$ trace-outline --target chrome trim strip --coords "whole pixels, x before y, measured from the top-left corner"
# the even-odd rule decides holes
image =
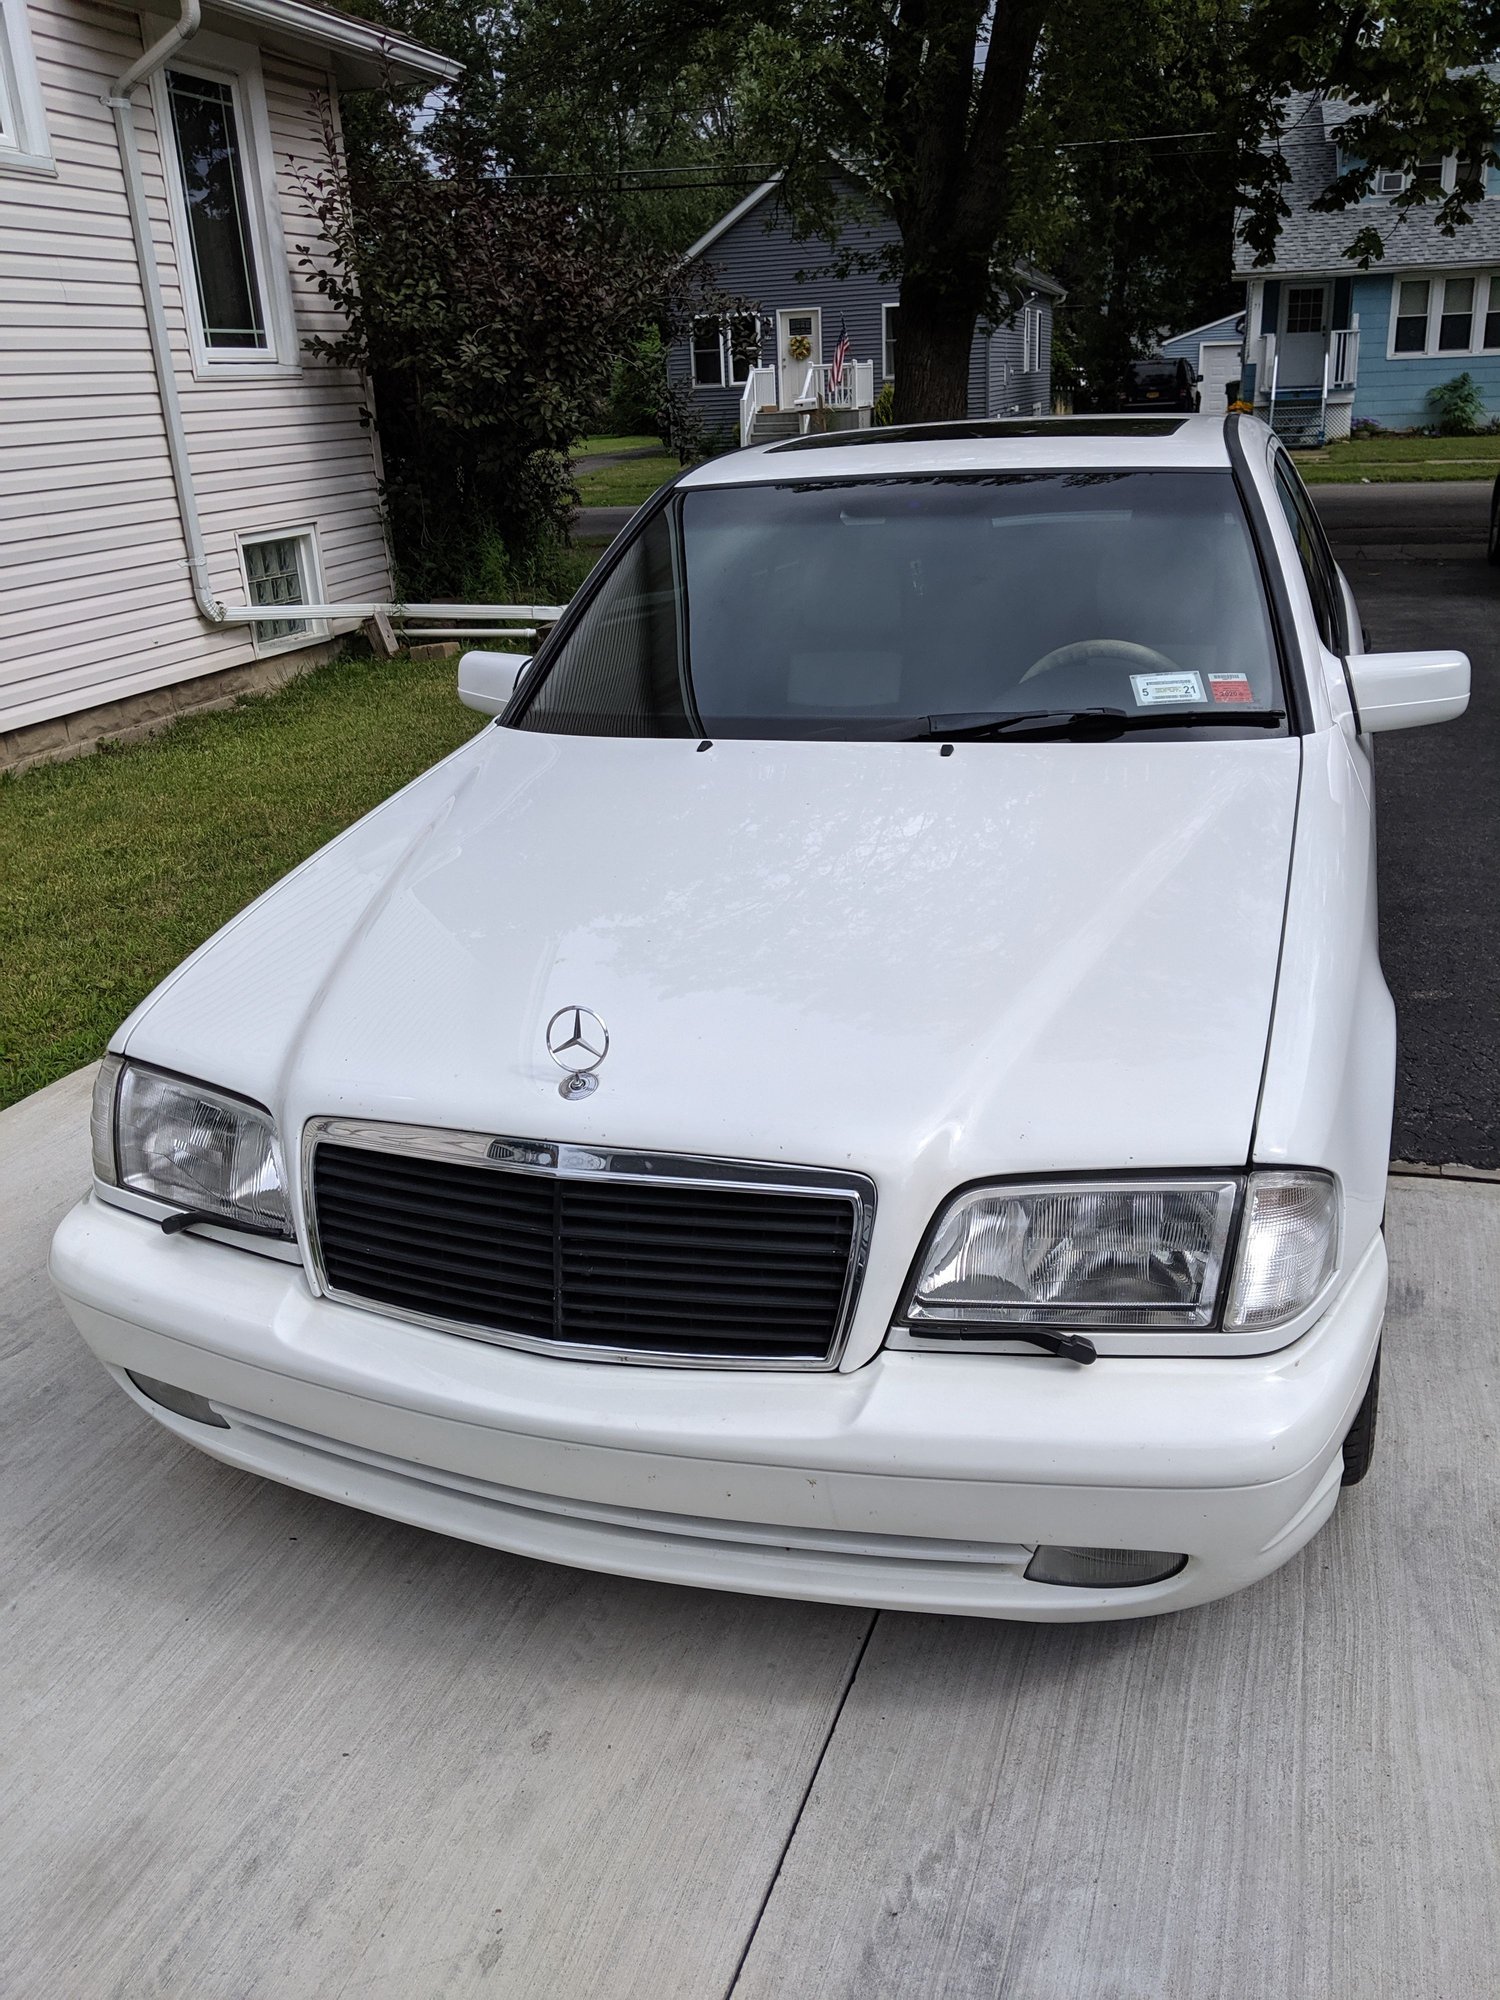
[[[868,1258],[876,1204],[874,1181],[858,1173],[688,1154],[667,1154],[368,1120],[318,1116],[304,1124],[301,1149],[302,1198],[309,1268],[316,1291],[336,1302],[452,1335],[556,1358],[656,1367],[787,1372],[828,1372],[838,1368],[847,1344]],[[402,1154],[502,1172],[585,1180],[604,1175],[612,1180],[686,1188],[723,1189],[843,1200],[855,1210],[851,1250],[833,1338],[825,1356],[742,1357],[606,1347],[487,1328],[386,1304],[330,1285],[324,1269],[313,1190],[313,1160],[318,1145],[325,1141],[386,1154]]]
[[[192,1236],[303,1268],[304,1262],[301,1246],[295,1240],[195,1220],[190,1227]],[[94,1198],[112,1207],[158,1223],[170,1216],[181,1212],[181,1204],[145,1195],[132,1188],[104,1183],[96,1178],[93,1183]]]

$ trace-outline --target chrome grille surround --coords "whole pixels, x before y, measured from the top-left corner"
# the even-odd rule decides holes
[[[825,1373],[838,1368],[848,1341],[868,1257],[876,1205],[874,1182],[860,1173],[699,1155],[660,1153],[380,1121],[326,1116],[307,1120],[301,1137],[301,1188],[307,1249],[313,1278],[320,1293],[334,1301],[468,1339],[563,1358],[644,1366]],[[849,1254],[833,1329],[826,1351],[815,1356],[779,1354],[739,1355],[588,1343],[497,1328],[404,1307],[337,1286],[328,1279],[319,1226],[313,1174],[318,1149],[323,1144],[529,1177],[761,1195],[812,1197],[845,1204],[852,1210]]]

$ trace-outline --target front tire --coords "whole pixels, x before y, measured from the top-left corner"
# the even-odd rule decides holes
[[[1377,1425],[1381,1357],[1378,1348],[1373,1370],[1363,1399],[1343,1444],[1343,1463],[1342,1486],[1350,1486],[1359,1484],[1369,1471],[1373,1456]]]

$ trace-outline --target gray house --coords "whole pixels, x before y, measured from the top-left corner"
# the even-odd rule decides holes
[[[893,379],[899,324],[896,284],[865,267],[837,276],[832,268],[850,257],[862,264],[899,239],[895,221],[872,211],[868,220],[846,222],[835,251],[823,239],[796,238],[776,180],[763,184],[720,219],[685,255],[710,268],[718,289],[753,303],[755,312],[741,321],[700,320],[668,356],[671,377],[690,386],[694,403],[709,433],[736,433],[741,444],[797,433],[815,424],[842,427],[866,424],[882,386]],[[1053,306],[1064,294],[1053,281],[1027,268],[1017,274],[1026,291],[1013,319],[1001,325],[981,324],[974,339],[969,371],[969,413],[974,416],[1046,414],[1051,408],[1050,356]],[[847,333],[847,358],[840,369],[836,349]]]

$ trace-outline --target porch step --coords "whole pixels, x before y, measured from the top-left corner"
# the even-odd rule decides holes
[[[800,430],[800,417],[798,412],[762,409],[756,412],[750,442],[755,445],[796,436]]]

